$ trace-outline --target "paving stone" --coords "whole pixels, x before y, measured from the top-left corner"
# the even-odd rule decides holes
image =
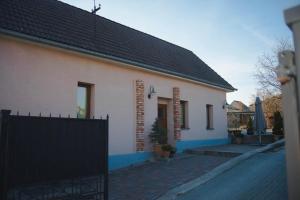
[[[109,177],[109,199],[112,200],[150,200],[155,199],[167,192],[169,190],[188,181],[198,177],[210,170],[230,159],[231,158],[206,155],[189,155],[181,154],[180,156],[172,160],[168,161],[146,162],[148,163],[141,165],[118,170],[112,172]]]

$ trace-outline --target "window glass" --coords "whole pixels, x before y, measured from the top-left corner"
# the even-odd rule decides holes
[[[213,129],[213,105],[211,105],[207,104],[206,106],[207,122],[207,129]]]
[[[187,128],[187,120],[186,116],[187,102],[185,101],[180,101],[180,114],[181,112],[180,117],[180,124],[182,129]]]
[[[77,114],[78,118],[88,118],[89,116],[89,94],[90,96],[89,86],[80,84],[78,84],[77,91]]]

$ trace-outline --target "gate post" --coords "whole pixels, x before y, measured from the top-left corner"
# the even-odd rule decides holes
[[[10,110],[1,110],[0,115],[0,199],[6,200],[7,198],[7,183],[7,163],[7,148],[8,130],[7,131],[8,127],[9,116],[11,112]]]
[[[108,174],[109,168],[108,169],[109,161],[109,157],[108,159],[109,151],[109,116],[108,114],[106,119],[105,134],[105,160],[104,177],[104,200],[108,200],[108,185],[109,183],[108,178],[109,178]]]
[[[281,52],[279,55],[278,80],[282,83],[283,106],[283,116],[285,136],[286,157],[287,169],[288,193],[289,199],[300,199],[300,191],[299,189],[300,179],[300,118],[299,114],[300,108],[300,5],[289,9],[284,12],[285,16],[285,21],[293,33],[295,52],[287,51]]]

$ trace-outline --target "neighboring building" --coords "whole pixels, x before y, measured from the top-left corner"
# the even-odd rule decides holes
[[[277,111],[282,112],[282,96],[280,95],[275,95],[273,96],[269,96],[262,98],[262,106],[264,113],[266,124],[266,125],[268,129],[272,129],[274,124],[274,113]],[[251,111],[255,112],[255,103],[249,105],[249,107]]]
[[[246,128],[249,120],[249,118],[254,116],[254,111],[253,111],[242,102],[240,101],[234,101],[229,105],[227,107],[227,112],[228,128],[231,129],[235,129]]]
[[[177,147],[179,151],[189,148],[206,145],[227,143],[227,120],[224,105],[226,101],[226,93],[234,91],[233,87],[202,61],[192,52],[186,49],[104,18],[61,2],[53,0],[25,0],[1,0],[0,8],[0,109],[10,109],[14,113],[26,114],[30,112],[33,116],[39,114],[57,116],[70,116],[88,117],[110,114],[109,137],[109,155],[110,169],[114,169],[145,160],[150,157],[151,146],[148,136],[151,126],[157,117],[168,130],[168,142]]]
[[[249,110],[253,112],[255,112],[255,103],[251,103],[249,106]]]
[[[236,110],[238,110],[242,112],[248,112],[249,110],[249,109],[243,102],[235,100],[236,101],[233,101],[230,105],[230,107]]]

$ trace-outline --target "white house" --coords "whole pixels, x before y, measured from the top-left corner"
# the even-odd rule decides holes
[[[109,155],[110,169],[114,169],[145,160],[150,157],[151,146],[148,136],[152,125],[156,117],[168,129],[168,142],[177,147],[178,151],[199,146],[227,143],[227,116],[224,107],[226,100],[226,93],[236,90],[193,53],[186,49],[80,9],[58,1],[52,0],[39,1],[35,0],[20,1],[2,0],[0,4],[0,109],[10,109],[14,113],[38,115],[42,115],[63,116],[96,117],[110,115],[109,138]]]

